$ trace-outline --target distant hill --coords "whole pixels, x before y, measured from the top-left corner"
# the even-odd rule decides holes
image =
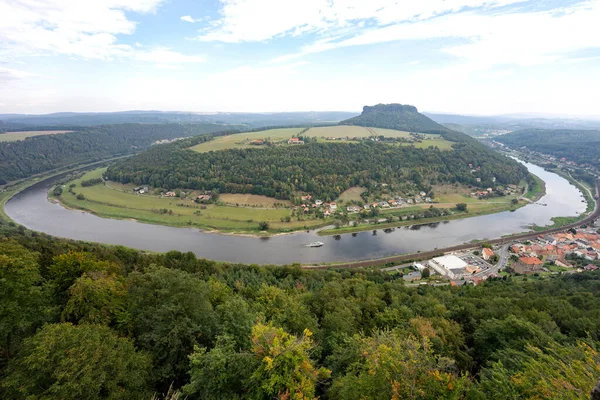
[[[579,164],[590,164],[600,169],[600,131],[596,130],[577,130],[563,129],[555,130],[533,129],[526,129],[495,137],[496,140],[510,147],[519,148],[524,146],[532,150],[557,157],[564,157]]]
[[[244,125],[253,128],[268,126],[308,125],[333,124],[356,114],[349,112],[292,112],[270,113],[202,113],[180,112],[144,111],[126,111],[124,112],[85,113],[58,113],[39,115],[0,114],[0,119],[9,125],[17,127],[42,126],[92,126],[109,124],[136,123],[154,124],[161,123],[208,123]]]
[[[361,115],[341,121],[339,125],[353,125],[400,130],[404,131],[424,133],[446,133],[448,129],[422,114],[418,112],[417,108],[411,105],[391,104],[380,104],[373,106],[365,106]]]

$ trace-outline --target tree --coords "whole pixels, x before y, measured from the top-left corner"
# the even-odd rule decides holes
[[[113,274],[108,274],[104,272],[93,271],[85,274],[78,278],[68,291],[69,298],[63,311],[63,319],[72,322],[106,324],[104,325],[116,324],[118,318],[124,311],[127,294],[127,290],[124,279]]]
[[[421,273],[422,280],[423,279],[428,279],[430,276],[430,272],[429,268],[425,268]]]
[[[269,223],[265,221],[261,221],[260,223],[259,221],[259,226],[258,226],[260,231],[265,231],[269,229]]]
[[[221,400],[238,399],[244,398],[248,391],[249,379],[259,362],[253,354],[247,349],[240,350],[233,339],[228,336],[219,336],[215,348],[209,349],[196,346],[193,353],[189,356],[190,362],[190,382],[182,388],[185,394],[192,396],[192,398]]]
[[[253,327],[251,336],[252,346],[252,352],[259,364],[249,379],[249,388],[251,392],[251,397],[255,398],[302,399],[315,399],[315,387],[318,380],[329,377],[330,371],[324,368],[316,368],[309,355],[313,346],[311,338],[312,334],[307,328],[301,337],[296,337],[287,333],[282,329],[269,325],[258,324]]]
[[[54,309],[51,305],[51,292],[41,276],[36,254],[28,251],[23,247],[11,241],[0,242],[0,360],[7,356],[11,356],[18,346],[23,338],[34,332],[35,328],[39,326],[53,314]]]
[[[175,382],[176,387],[184,381],[188,370],[188,355],[192,352],[195,345],[209,345],[212,341],[215,329],[215,315],[208,297],[209,289],[206,283],[182,271],[153,266],[144,273],[138,272],[131,274],[129,294],[130,301],[131,329],[139,347],[153,355],[152,379],[166,390],[171,383]]]
[[[330,392],[330,399],[349,399],[418,399],[439,398],[454,399],[463,398],[469,383],[467,377],[456,374],[452,359],[435,356],[427,338],[419,341],[412,336],[406,337],[405,332],[376,333],[373,337],[355,337],[351,340],[357,343],[351,347],[356,347],[359,351],[354,354],[349,368],[345,374],[335,379]]]
[[[467,210],[467,204],[465,203],[458,203],[456,204],[456,208],[459,212],[460,211],[466,212]]]
[[[53,195],[57,197],[58,197],[62,194],[63,190],[61,186],[59,185],[53,189]]]
[[[77,194],[76,198],[78,199],[76,200],[85,200],[85,196],[81,193]]]
[[[511,204],[513,205],[517,205],[518,203],[518,199],[515,198],[511,200]]]
[[[68,399],[146,399],[149,395],[146,382],[150,361],[148,356],[137,352],[130,340],[118,337],[109,327],[86,324],[75,326],[69,323],[45,325],[39,332],[24,342],[23,347],[15,359],[11,360],[7,369],[7,376],[1,385],[10,399],[49,399],[53,398]]]

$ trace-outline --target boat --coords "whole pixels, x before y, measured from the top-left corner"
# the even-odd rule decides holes
[[[315,242],[313,242],[307,245],[307,247],[320,247],[324,245],[324,243],[319,241]]]

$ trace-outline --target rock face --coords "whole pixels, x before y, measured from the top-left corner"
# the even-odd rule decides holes
[[[598,382],[598,383],[591,393],[591,400],[600,400],[600,382]]]

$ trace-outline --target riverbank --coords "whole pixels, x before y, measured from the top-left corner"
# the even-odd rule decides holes
[[[319,231],[319,235],[331,235],[364,231],[373,229],[373,222],[385,217],[389,222],[376,224],[376,228],[382,228],[411,225],[415,223],[430,223],[479,216],[517,209],[525,205],[525,202],[513,203],[517,196],[496,197],[488,200],[479,200],[467,194],[468,188],[452,188],[439,194],[442,203],[430,203],[406,207],[382,209],[377,217],[364,217],[357,213],[339,214],[323,219],[295,213],[290,206],[280,202],[278,207],[265,207],[261,205],[244,206],[220,203],[214,204],[198,204],[193,201],[194,193],[187,193],[184,198],[173,197],[167,198],[156,195],[134,193],[132,185],[125,185],[103,182],[89,186],[82,186],[82,180],[101,180],[102,170],[98,169],[87,173],[83,176],[65,185],[61,195],[53,197],[67,208],[85,211],[101,217],[137,221],[149,224],[197,228],[210,233],[256,237],[270,237],[297,232],[324,229]],[[457,203],[466,203],[468,208],[468,212],[453,210]],[[342,221],[353,221],[357,226],[349,224],[334,230],[326,227],[342,224]],[[344,203],[339,202],[339,207],[344,208]],[[427,211],[431,207],[439,209]]]

